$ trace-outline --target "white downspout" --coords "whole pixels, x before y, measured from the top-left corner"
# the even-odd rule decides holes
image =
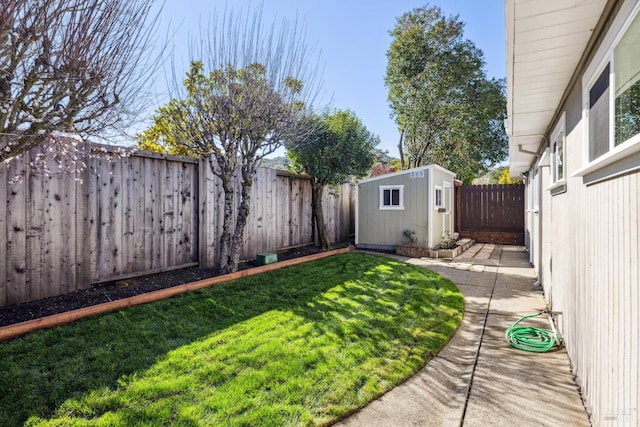
[[[359,193],[358,191],[359,187],[359,183],[356,183],[355,186],[355,245],[357,246],[359,243]]]
[[[433,234],[432,230],[433,224],[433,215],[432,202],[434,183],[433,172],[433,168],[429,166],[428,170],[427,201],[427,213],[428,217],[427,232],[427,246],[431,249],[433,246]]]

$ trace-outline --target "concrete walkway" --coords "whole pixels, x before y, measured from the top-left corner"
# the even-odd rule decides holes
[[[571,373],[568,357],[564,349],[542,354],[530,353],[510,347],[505,341],[504,331],[521,316],[534,313],[546,307],[541,291],[534,288],[535,276],[523,247],[477,244],[450,263],[440,260],[399,258],[435,271],[455,282],[465,297],[465,312],[462,324],[450,343],[415,376],[337,425],[344,426],[589,426],[590,424]],[[539,317],[525,321],[527,325],[549,328],[548,319]]]

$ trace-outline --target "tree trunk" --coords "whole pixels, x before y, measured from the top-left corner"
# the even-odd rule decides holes
[[[254,172],[242,169],[242,182],[241,197],[234,232],[231,241],[231,245],[229,255],[229,262],[227,266],[227,270],[222,273],[228,273],[237,271],[241,250],[243,246],[243,238],[248,216],[250,211],[250,205],[252,181]]]
[[[399,154],[400,158],[400,162],[401,170],[405,170],[405,165],[403,149],[403,139],[405,130],[404,126],[401,130],[400,137],[398,145]]]
[[[229,258],[231,246],[231,232],[233,224],[233,208],[234,202],[233,179],[233,171],[223,170],[220,177],[221,179],[224,195],[223,216],[223,229],[219,240],[218,263],[220,270],[225,273],[228,272],[229,264]],[[209,162],[212,172],[215,172],[216,167],[214,162],[211,158]]]
[[[324,220],[322,204],[322,196],[326,185],[317,183],[312,180],[312,209],[315,222],[321,247],[324,252],[330,249],[330,243]]]

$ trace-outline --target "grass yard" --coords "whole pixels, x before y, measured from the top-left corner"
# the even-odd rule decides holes
[[[345,417],[418,371],[453,335],[463,316],[463,297],[451,282],[430,271],[384,257],[360,253],[347,253],[177,296],[173,298],[91,318],[54,329],[36,332],[0,345],[0,425],[58,426],[63,425],[127,426],[135,425],[252,426],[325,425]]]

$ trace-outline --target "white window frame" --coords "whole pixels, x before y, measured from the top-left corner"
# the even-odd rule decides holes
[[[434,194],[433,192],[434,200],[434,208],[437,210],[443,207],[443,187],[438,185],[434,185]],[[438,204],[438,202],[438,190],[440,193],[440,199]]]
[[[564,111],[552,132],[550,139],[550,178],[551,186],[544,190],[551,191],[556,189],[566,184],[567,176],[567,168],[566,161],[567,157],[566,152],[566,114]],[[564,167],[562,168],[563,174],[562,178],[558,179],[560,163]],[[560,150],[562,153],[562,159],[559,155]]]
[[[594,172],[636,153],[640,152],[640,132],[619,145],[615,146],[615,70],[614,51],[620,41],[640,12],[640,2],[627,1],[623,3],[615,19],[583,76],[582,83],[583,119],[585,124],[583,128],[583,166],[570,176],[581,177]],[[589,92],[608,63],[610,67],[609,96],[609,150],[604,154],[590,161],[589,156]],[[629,170],[615,171],[611,175],[601,178],[604,179],[631,171]],[[639,165],[631,169],[639,169]]]
[[[540,184],[540,167],[534,167],[532,175],[532,189],[533,195],[532,193],[533,208],[532,212],[537,214],[539,211],[539,206]]]
[[[404,185],[379,185],[379,210],[404,210]],[[384,205],[384,190],[399,190],[399,205]],[[392,197],[390,197],[390,202],[392,202]]]

